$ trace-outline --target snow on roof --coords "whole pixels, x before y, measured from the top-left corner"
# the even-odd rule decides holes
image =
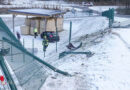
[[[36,15],[43,16],[47,16],[52,17],[50,16],[64,14],[65,12],[64,11],[56,10],[42,9],[18,9],[16,10],[9,10],[9,12],[19,14],[23,14],[27,15],[25,14],[29,15],[27,14],[32,15]]]

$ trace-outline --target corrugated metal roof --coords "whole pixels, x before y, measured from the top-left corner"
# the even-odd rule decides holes
[[[50,16],[64,14],[65,12],[64,11],[56,10],[42,9],[17,9],[15,10],[9,10],[9,12],[19,14],[23,14],[36,15],[43,16],[47,16],[52,17]]]

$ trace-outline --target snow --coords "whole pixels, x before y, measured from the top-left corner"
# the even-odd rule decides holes
[[[21,0],[17,1],[19,0],[15,0],[10,3],[12,4],[31,4],[29,3],[36,4],[53,4],[51,5],[57,4],[55,5],[60,4],[65,4],[65,2],[63,1],[44,1],[32,0]]]
[[[113,27],[124,27],[122,28],[126,27],[129,27],[130,25],[130,18],[122,17],[115,17],[114,24],[113,22]]]
[[[91,9],[96,11],[101,12],[108,10],[110,9],[108,8],[114,8],[115,9],[119,7],[116,6],[91,6],[93,7],[88,7]]]
[[[64,31],[59,33],[60,37],[60,42],[58,42],[58,51],[59,53],[65,50],[66,50],[66,45],[68,44],[69,30],[70,26],[70,22],[71,20],[73,24],[72,27],[72,41],[74,41],[81,37],[86,36],[84,35],[95,33],[99,31],[102,31],[108,27],[108,23],[106,18],[104,17],[85,17],[87,18],[77,19],[79,20],[73,19],[65,20],[64,23]],[[36,38],[35,40],[33,36],[32,36],[24,35],[26,36],[22,36],[21,41],[22,43],[24,38],[25,44],[24,42],[24,46],[27,48],[32,48],[32,40],[34,39],[34,47],[38,49],[38,53],[35,54],[42,59],[44,58],[44,60],[50,60],[47,62],[51,62],[51,59],[48,59],[53,56],[52,51],[53,52],[56,52],[55,49],[56,46],[55,43],[49,43],[49,45],[47,49],[46,55],[45,59],[44,56],[42,55],[44,55],[43,51],[42,40],[40,37],[40,36]],[[19,27],[15,27],[18,28],[14,30],[19,30],[20,32],[20,28]],[[100,21],[99,22],[99,23],[96,22]],[[66,36],[66,37],[63,36],[67,35]],[[50,55],[51,53],[52,55]],[[84,24],[85,23],[87,24]],[[85,32],[87,33],[84,33]],[[35,44],[36,43],[38,44]]]
[[[92,16],[94,17],[73,18],[65,19],[64,24],[64,31],[59,33],[60,37],[60,42],[58,42],[58,51],[56,54],[55,47],[55,43],[49,43],[46,54],[46,57],[43,56],[42,45],[42,40],[39,35],[35,40],[33,36],[22,36],[21,41],[22,42],[24,38],[26,48],[31,48],[32,46],[32,40],[34,39],[35,45],[34,43],[34,47],[38,49],[38,52],[34,54],[36,55],[42,59],[53,65],[57,67],[61,70],[69,72],[72,76],[64,76],[60,74],[56,73],[51,73],[46,80],[44,84],[41,88],[41,90],[130,90],[130,78],[129,80],[130,72],[130,41],[130,28],[124,28],[112,29],[112,33],[106,33],[104,37],[98,37],[91,34],[97,33],[106,30],[108,26],[108,22],[107,18],[99,16],[100,17]],[[76,51],[90,51],[96,54],[89,58],[84,55],[69,55],[61,59],[58,59],[58,55],[63,51],[67,50],[66,45],[68,44],[69,26],[69,22],[71,21],[73,22],[72,29],[72,41],[74,45],[79,44],[79,41],[77,42],[73,42],[77,40],[83,41],[83,45],[82,48],[81,48]],[[93,6],[95,7],[90,8],[96,10],[101,11],[108,10],[110,6]],[[116,22],[123,22],[129,20],[128,18],[123,18],[117,17],[115,18]],[[16,29],[18,31],[20,31],[19,25]],[[87,35],[90,35],[91,37],[86,38]],[[96,42],[97,39],[100,42]],[[92,39],[95,38],[96,40]]]
[[[15,0],[10,3],[12,4],[28,4],[29,2],[29,5],[32,1],[33,2],[37,0]]]
[[[0,90],[5,90],[6,89],[6,90],[10,90],[8,83],[8,84],[4,74],[0,66],[0,76],[4,76],[4,78],[5,79],[3,84],[1,83],[1,81],[0,81]],[[4,84],[4,85],[3,85]]]
[[[19,13],[21,14],[22,13],[35,15],[48,16],[52,16],[53,15],[65,13],[65,12],[58,10],[54,10],[40,9],[22,9],[16,10],[18,9],[14,10],[10,10],[10,12]]]
[[[1,16],[0,14],[1,19],[2,17],[5,18],[12,18],[12,14],[2,14]],[[17,17],[21,17],[26,18],[26,16],[24,15],[17,15]],[[30,16],[29,15],[29,17],[30,17]]]
[[[72,34],[74,35],[73,38],[78,38],[82,36],[85,36],[87,34],[91,34],[97,32],[102,31],[106,28],[108,27],[108,23],[107,18],[101,17],[91,17],[87,19],[85,19],[83,20],[77,29],[78,30],[74,30],[74,32]]]
[[[95,53],[94,57],[88,58],[87,59],[85,55],[69,55],[59,61],[57,57],[58,55],[55,53],[51,53],[56,51],[55,50],[55,43],[50,43],[48,48],[47,49],[46,56],[45,58],[43,57],[42,44],[41,45],[42,40],[39,36],[34,42],[38,44],[34,46],[39,49],[37,54],[36,52],[36,55],[48,62],[52,63],[52,61],[56,61],[53,63],[58,63],[53,65],[55,65],[62,70],[69,72],[73,76],[71,77],[67,77],[57,74],[50,75],[47,79],[45,83],[41,88],[41,90],[78,90],[76,89],[83,90],[128,90],[130,89],[129,84],[130,84],[129,75],[130,75],[129,71],[130,71],[129,67],[130,63],[129,61],[130,57],[129,54],[130,54],[128,49],[125,45],[118,37],[114,35],[109,34],[102,38],[101,39],[101,43],[94,45],[90,46],[86,45],[79,50],[83,51],[87,51],[89,50]],[[73,27],[72,31],[73,35],[73,40],[74,40],[83,36],[87,34],[91,34],[107,28],[108,24],[108,22],[106,18],[102,17],[87,17],[89,18],[80,19],[76,20],[76,19],[65,20],[64,23],[64,29],[66,30],[60,33],[61,39],[64,42],[59,42],[58,45],[58,52],[64,51],[60,49],[65,49],[65,46],[60,46],[64,44],[63,43],[67,45],[68,37],[64,38],[65,33],[66,34],[68,35],[69,25],[69,21],[72,20],[73,24],[72,28]],[[121,29],[117,30],[113,29],[112,31],[116,32],[122,35],[122,39],[123,37],[126,42],[128,38],[129,40],[129,35],[125,35],[129,33],[129,29]],[[33,36],[23,36],[21,37],[25,39],[25,47],[31,47],[32,45],[31,41],[32,43]],[[80,32],[79,31],[81,32],[77,34],[76,32]],[[84,31],[87,29],[89,31]],[[22,38],[21,41],[22,43]]]
[[[62,59],[61,58],[58,65],[57,63],[58,68],[59,68],[72,74],[72,77],[65,77],[61,75],[58,74],[50,75],[47,79],[45,83],[42,87],[41,90],[88,90],[130,90],[130,78],[129,80],[130,72],[130,49],[130,39],[129,41],[130,35],[130,28],[121,28],[117,29],[112,29],[112,32],[119,34],[119,36],[111,33],[105,35],[105,37],[101,38],[100,37],[101,42],[96,44],[92,44],[90,47],[88,43],[78,51],[82,50],[83,51],[87,51],[89,50],[95,53],[93,57],[87,59],[85,55],[69,55],[66,57]],[[76,34],[75,37],[80,37],[88,33],[89,34],[93,33],[94,32],[90,30],[94,30],[96,27],[102,29],[105,25],[104,23],[102,24],[94,24],[95,26],[95,28],[92,24],[88,24],[84,19],[84,25],[76,24],[75,28],[73,33],[77,34],[78,30],[81,30],[81,34],[80,32],[77,36]],[[85,28],[89,26],[89,30],[90,32],[91,33],[83,31],[85,32],[83,34],[81,28],[87,29]],[[127,19],[121,18],[115,19],[120,22],[128,20],[128,17]],[[99,23],[99,20],[96,21],[96,18],[94,18],[93,23],[97,22]],[[104,25],[104,26],[100,26],[100,25]],[[89,22],[91,23],[90,19]],[[107,23],[105,20],[104,22]],[[83,42],[87,42],[87,39],[86,41]]]
[[[7,68],[8,68],[13,79],[16,86],[18,90],[23,90],[21,86],[20,85],[19,81],[18,81],[16,76],[14,72],[9,64],[5,58],[4,57],[5,61],[5,64],[6,62]]]
[[[108,35],[104,37],[102,42],[96,45],[90,46],[92,47],[85,46],[85,50],[89,50],[94,52],[95,54],[93,57],[89,58],[89,59],[84,56],[80,55],[78,56],[72,55],[74,56],[69,55],[69,57],[64,58],[64,63],[60,64],[59,68],[68,72],[74,75],[73,77],[66,77],[59,75],[55,76],[50,76],[46,81],[41,90],[62,90],[60,89],[67,90],[75,90],[79,89],[88,90],[129,90],[130,88],[130,78],[129,80],[130,72],[130,68],[129,70],[130,63],[129,58],[130,60],[130,51],[118,37],[114,35],[108,34]],[[130,33],[129,29],[125,29],[124,34],[120,33],[119,34],[127,36],[127,39],[130,38],[127,34]],[[51,77],[55,77],[57,79],[55,79]]]
[[[4,88],[2,84],[1,85],[1,80],[0,83],[0,89],[3,89]],[[0,76],[3,75],[1,68],[0,69]]]

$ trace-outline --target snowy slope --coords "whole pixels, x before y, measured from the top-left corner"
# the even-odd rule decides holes
[[[34,53],[42,59],[55,66],[62,70],[69,72],[73,76],[71,77],[67,77],[60,75],[56,73],[50,75],[47,79],[45,83],[41,88],[41,90],[130,90],[130,78],[129,80],[130,72],[130,68],[129,70],[130,64],[130,60],[129,62],[130,57],[130,53],[129,48],[130,42],[129,37],[130,39],[129,33],[130,35],[130,28],[125,29],[119,28],[121,29],[112,29],[112,31],[118,33],[121,37],[111,33],[110,34],[106,34],[105,37],[100,37],[97,39],[101,42],[99,43],[91,42],[87,43],[89,39],[86,38],[84,39],[80,37],[84,37],[89,34],[90,35],[94,33],[99,32],[105,30],[108,26],[108,20],[104,17],[87,17],[83,18],[79,18],[81,19],[74,18],[65,20],[64,23],[64,31],[59,33],[61,39],[58,43],[58,53],[56,53],[55,48],[55,43],[49,43],[46,54],[46,57],[43,56],[42,45],[42,39],[39,37],[34,41],[35,43],[34,47],[38,49],[38,53]],[[69,55],[61,59],[58,59],[58,57],[59,53],[65,50],[66,50],[66,45],[68,44],[69,26],[69,21],[71,20],[73,23],[73,28],[72,32],[73,36],[72,37],[72,41],[75,41],[81,38],[80,41],[82,41],[84,46],[76,51],[87,51],[89,50],[95,53],[93,57],[89,58],[86,57],[86,55]],[[32,47],[32,40],[35,37],[31,36],[22,36],[21,43],[24,37],[25,45],[25,47],[30,48]],[[18,31],[19,27],[17,27]],[[74,43],[74,45],[76,44],[78,43]]]
[[[116,6],[91,6],[93,7],[88,7],[91,9],[96,11],[101,12],[108,10],[110,9],[108,8],[114,8],[115,9],[119,7]]]
[[[14,0],[10,3],[13,4],[31,4],[31,2],[37,1],[35,0]]]
[[[60,42],[58,42],[58,53],[56,55],[52,52],[56,52],[55,48],[56,46],[56,44],[54,43],[50,43],[47,49],[45,60],[49,61],[47,62],[52,62],[50,58],[54,56],[55,56],[56,60],[58,57],[57,55],[61,52],[66,50],[66,45],[68,44],[69,30],[70,25],[69,25],[70,20],[73,22],[72,29],[72,41],[76,41],[77,40],[81,37],[83,37],[87,35],[101,31],[102,31],[108,27],[108,22],[106,18],[104,17],[85,17],[87,18],[77,19],[79,20],[73,19],[72,19],[68,20],[64,21],[64,31],[59,33],[60,37]],[[42,40],[39,36],[37,39],[34,39],[34,42],[38,44],[33,45],[36,46],[34,47],[38,49],[38,53],[36,55],[42,59],[44,58],[43,54],[44,55],[43,51]],[[31,36],[22,36],[21,43],[23,40],[22,41],[23,37],[25,41],[25,47],[27,48],[31,48],[32,46],[32,39],[35,37]],[[79,45],[79,42],[78,43]]]
[[[96,53],[95,54],[95,55],[89,59],[87,58],[83,55],[76,56],[74,55],[69,55],[69,57],[64,58],[64,63],[62,63],[59,67],[69,72],[74,74],[74,76],[72,77],[66,77],[59,75],[53,75],[49,77],[44,85],[41,90],[83,90],[129,90],[130,88],[130,78],[129,80],[130,72],[130,68],[129,70],[130,62],[130,52],[129,50],[124,44],[117,36],[111,34],[107,34],[102,40],[104,40],[100,43],[89,47],[88,48],[86,44],[85,50],[89,49],[90,50]],[[124,31],[125,34],[122,34],[125,35],[126,35],[130,34],[130,31],[129,33]],[[121,34],[123,33],[119,33],[119,34],[123,35]],[[127,31],[129,30],[128,28]]]
[[[10,90],[9,86],[5,77],[5,75],[4,75],[2,70],[0,66],[0,76],[4,76],[4,80],[5,79],[2,85],[1,80],[0,83],[0,90]]]
[[[74,34],[73,38],[80,38],[78,37],[85,36],[86,34],[90,34],[89,35],[96,32],[103,31],[106,27],[107,29],[108,25],[107,18],[103,17],[90,17],[88,18],[83,20],[79,26],[80,27],[75,30],[73,30],[73,36]]]

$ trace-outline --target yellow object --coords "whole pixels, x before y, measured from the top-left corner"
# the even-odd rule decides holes
[[[49,44],[46,36],[45,35],[42,43],[42,44],[46,46],[48,46],[48,44]]]
[[[45,34],[44,37],[45,40],[47,38]]]
[[[38,31],[36,27],[34,30],[34,33],[37,33]]]

